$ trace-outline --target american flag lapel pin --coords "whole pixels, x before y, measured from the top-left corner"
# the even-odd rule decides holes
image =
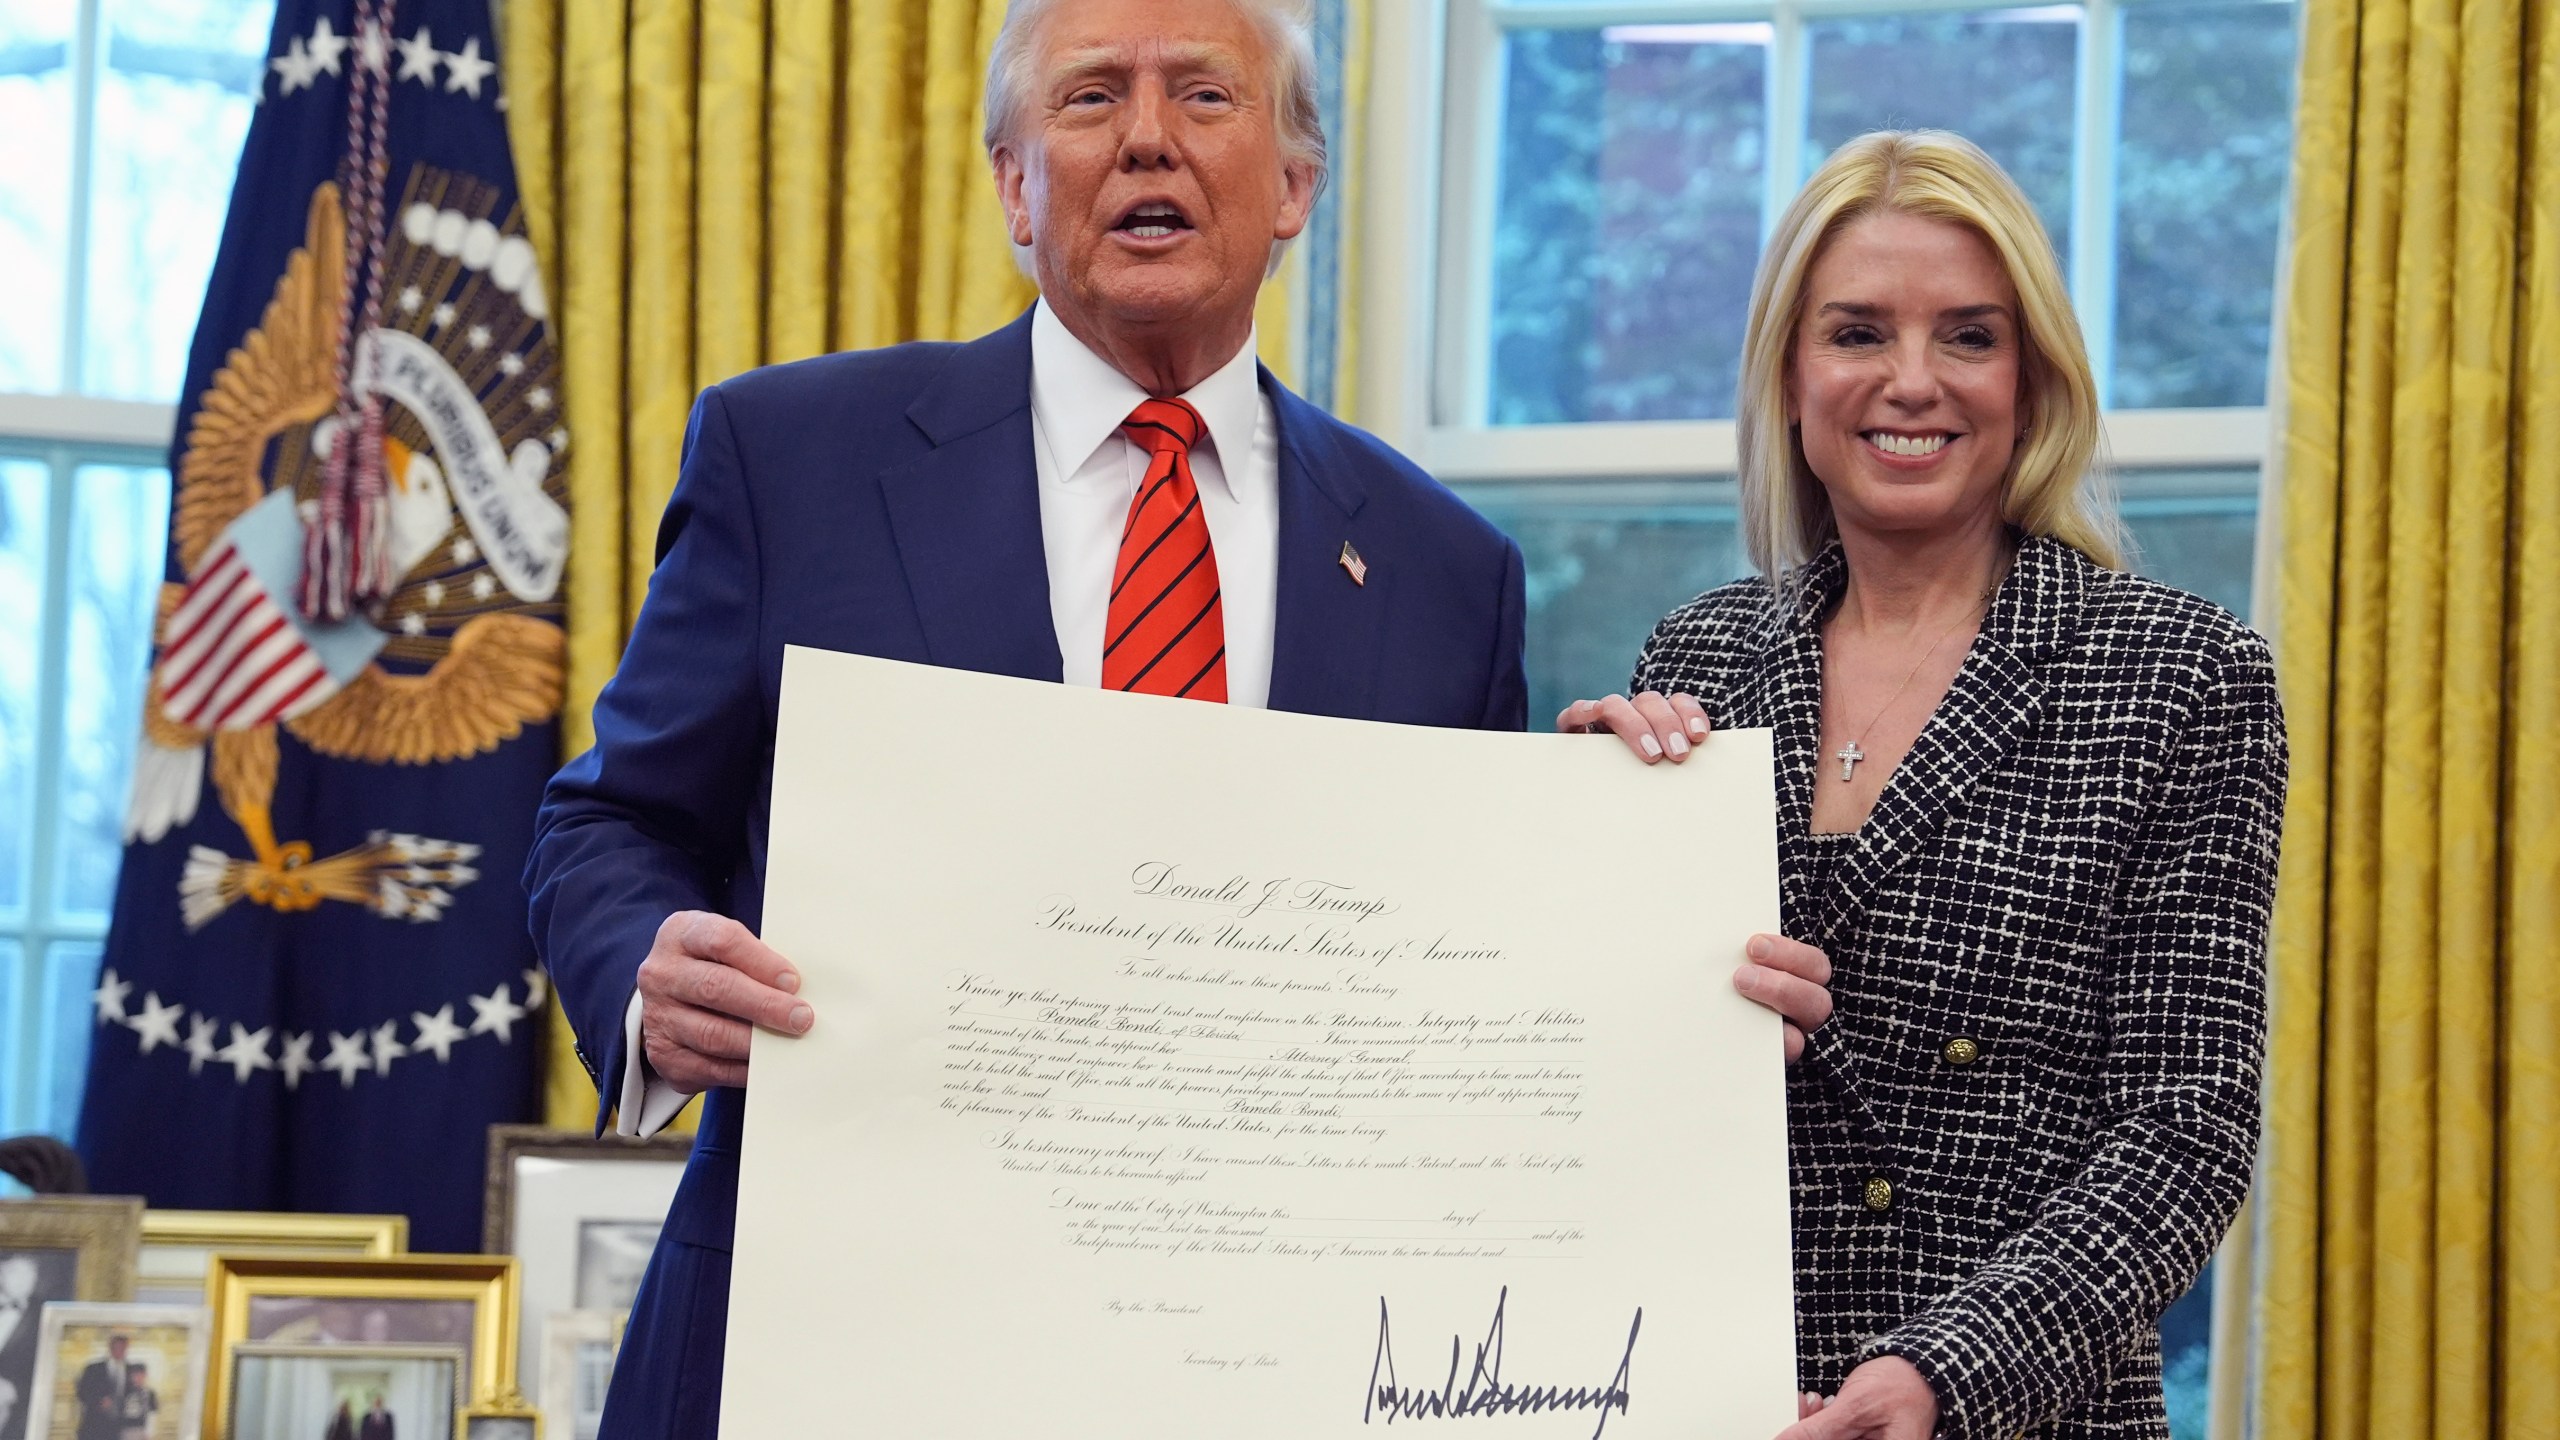
[[[1338,562],[1356,585],[1364,586],[1368,567],[1352,544],[1346,540],[1342,546]]]

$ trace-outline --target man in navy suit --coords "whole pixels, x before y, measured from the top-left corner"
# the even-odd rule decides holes
[[[693,1155],[638,1296],[602,1423],[605,1440],[715,1433],[750,1028],[801,1034],[815,1021],[788,960],[758,941],[782,648],[790,643],[1029,678],[1419,725],[1517,730],[1525,724],[1522,564],[1517,547],[1396,453],[1293,396],[1254,362],[1254,301],[1279,249],[1303,228],[1326,166],[1301,0],[1014,0],[990,64],[987,145],[1010,229],[1044,296],[1029,314],[979,341],[836,355],[757,371],[712,387],[694,408],[680,481],[659,530],[659,564],[620,671],[595,706],[596,745],[551,782],[528,869],[534,931],[580,1039],[580,1053],[625,1134],[658,1129],[692,1092],[710,1091]]]
[[[118,1440],[123,1433],[126,1403],[135,1367],[128,1362],[129,1336],[111,1333],[107,1355],[89,1363],[78,1376],[74,1390],[80,1416],[77,1428],[77,1440]]]

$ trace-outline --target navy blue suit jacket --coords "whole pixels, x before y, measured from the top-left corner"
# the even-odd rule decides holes
[[[527,869],[533,932],[608,1108],[626,1069],[623,1017],[658,926],[674,910],[712,909],[760,926],[774,725],[784,646],[794,644],[1033,679],[1061,679],[1042,543],[1030,402],[1030,316],[969,344],[915,344],[760,369],[706,390],[689,423],[681,476],[658,532],[658,568],[619,670],[594,707],[595,745],[550,782]],[[1291,394],[1263,372],[1277,422],[1280,462],[1277,606],[1269,705],[1287,711],[1435,726],[1518,730],[1525,724],[1522,561],[1516,545],[1396,452]],[[607,1416],[607,1437],[713,1433],[744,1096],[716,1089],[631,1323]],[[1347,540],[1368,565],[1358,585],[1338,562]]]

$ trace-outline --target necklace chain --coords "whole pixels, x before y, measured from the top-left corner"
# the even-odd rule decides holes
[[[1978,596],[1978,605],[1945,628],[1923,653],[1901,684],[1865,724],[1857,729],[1834,757],[1841,762],[1841,777],[1843,784],[1852,781],[1856,764],[1869,757],[1860,746],[1863,738],[1904,695],[1944,642],[1968,621],[1978,623],[1987,613],[1988,606],[2006,572],[2005,564]]]

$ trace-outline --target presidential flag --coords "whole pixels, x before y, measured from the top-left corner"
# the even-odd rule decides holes
[[[95,1188],[171,1207],[407,1213],[417,1249],[477,1249],[486,1126],[533,1115],[545,984],[529,946],[518,880],[541,786],[555,764],[564,658],[558,587],[567,550],[566,433],[544,286],[515,187],[488,0],[280,0],[261,92],[193,349],[172,455],[171,541],[113,919],[95,994],[96,1027],[78,1142]]]

